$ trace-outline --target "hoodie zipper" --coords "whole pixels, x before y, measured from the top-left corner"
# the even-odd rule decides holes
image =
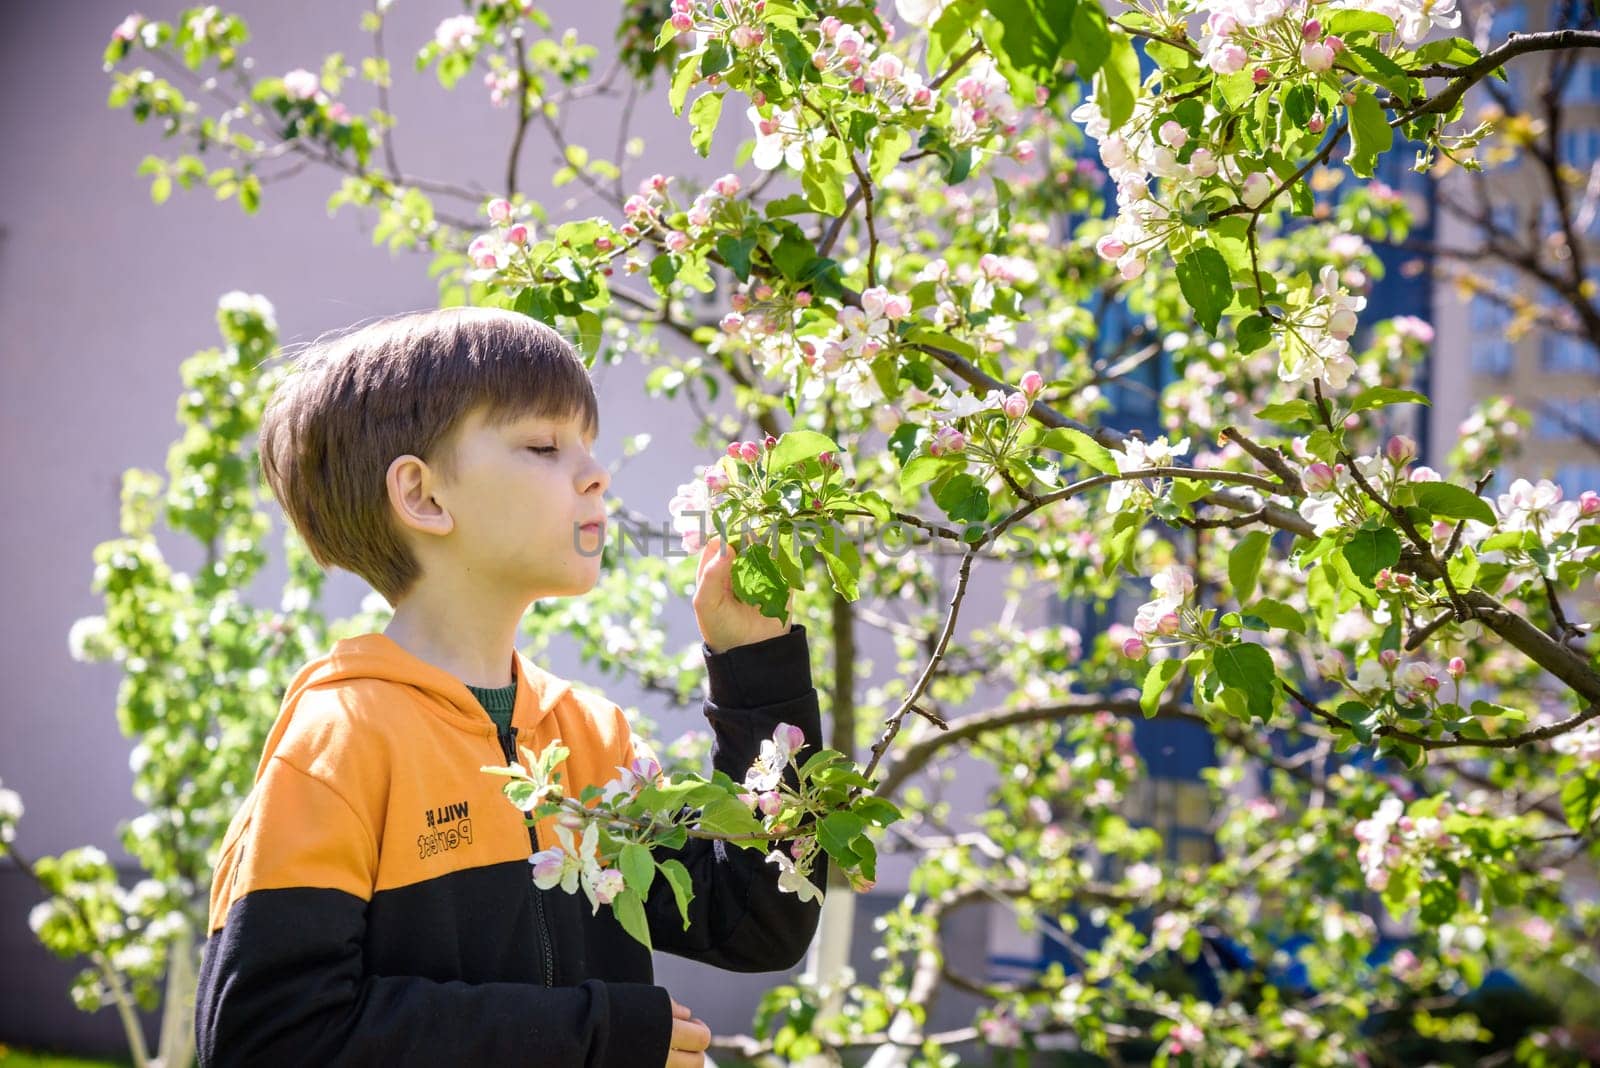
[[[544,984],[548,987],[553,987],[553,957],[542,893],[533,883],[530,876],[529,885],[534,898],[538,920],[539,933],[545,970]],[[515,762],[515,739],[517,728],[509,727],[502,730],[497,728],[501,750],[508,765]],[[538,852],[537,827],[530,825],[528,831],[533,851]]]

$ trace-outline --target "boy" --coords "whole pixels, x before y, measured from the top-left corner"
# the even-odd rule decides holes
[[[653,981],[651,956],[602,905],[532,882],[529,855],[557,845],[554,816],[529,829],[482,765],[519,759],[519,745],[538,751],[559,738],[570,750],[561,778],[570,796],[610,780],[636,759],[628,723],[616,704],[575,690],[515,651],[519,621],[536,598],[585,594],[598,578],[609,475],[590,452],[598,426],[597,402],[584,364],[556,332],[522,315],[492,309],[455,308],[385,319],[313,349],[267,404],[259,434],[263,469],[272,491],[318,563],[359,573],[395,608],[386,631],[345,639],[296,674],[265,746],[252,789],[229,827],[215,871],[195,1028],[201,1065],[527,1064],[559,1068],[686,1068],[703,1064],[710,1031]],[[779,722],[802,728],[809,757],[821,732],[804,628],[766,618],[731,594],[731,554],[711,540],[702,552],[694,604],[709,680],[704,710],[714,730],[713,766],[740,781]],[[758,851],[695,838],[673,851],[694,876],[690,927],[685,931],[667,879],[655,879],[646,908],[655,947],[735,971],[787,970],[805,954],[820,908],[776,887],[779,870]],[[827,865],[819,859],[811,880],[823,888]]]

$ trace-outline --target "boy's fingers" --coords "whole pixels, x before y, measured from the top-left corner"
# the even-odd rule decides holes
[[[679,1019],[689,1019],[691,1015],[691,1010],[674,999],[671,1001],[673,1017]]]

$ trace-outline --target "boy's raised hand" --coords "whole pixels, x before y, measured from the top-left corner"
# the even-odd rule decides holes
[[[709,1046],[711,1038],[709,1027],[702,1021],[691,1016],[690,1010],[671,998],[673,1018],[672,1036],[666,1068],[702,1068],[705,1063],[704,1052]]]
[[[721,653],[735,647],[765,640],[789,633],[788,619],[779,620],[763,615],[758,608],[740,601],[733,592],[732,565],[737,553],[730,547],[725,548],[720,536],[711,535],[703,546],[699,563],[693,605],[702,637],[713,653]]]

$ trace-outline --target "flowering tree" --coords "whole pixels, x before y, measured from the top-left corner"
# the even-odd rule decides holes
[[[1432,331],[1421,319],[1362,320],[1380,266],[1372,244],[1405,238],[1405,203],[1365,183],[1399,134],[1418,147],[1417,167],[1472,166],[1491,125],[1461,128],[1467,92],[1530,53],[1600,46],[1592,29],[1514,35],[1486,52],[1459,36],[1455,0],[1177,0],[1109,13],[1091,0],[897,0],[894,16],[830,0],[682,0],[626,6],[613,67],[525,2],[480,2],[445,18],[415,58],[448,88],[470,76],[519,121],[495,199],[403,172],[389,138],[383,0],[363,18],[375,46],[359,67],[377,106],[347,103],[345,57],[258,79],[240,64],[244,23],[211,7],[118,26],[107,52],[113,103],[193,149],[144,161],[156,201],[200,181],[254,212],[271,181],[313,162],[343,175],[332,203],[373,213],[376,243],[428,253],[445,302],[497,303],[560,325],[594,361],[648,361],[650,393],[691,407],[708,460],[669,502],[675,536],[690,553],[714,530],[740,543],[735,590],[776,617],[788,609],[826,635],[830,746],[788,777],[799,740],[782,727],[742,782],[694,774],[693,739],[680,763],[644,757],[607,788],[566,796],[555,749],[493,771],[529,817],[565,812],[563,846],[531,858],[538,884],[586,894],[646,941],[637,902],[660,874],[682,898],[685,880],[653,851],[696,834],[764,850],[796,893],[819,851],[833,861],[816,967],[768,996],[749,1034],[718,1039],[719,1048],[782,1061],[873,1045],[875,1063],[954,1064],[959,1043],[1036,1049],[1063,1033],[1113,1062],[1390,1064],[1497,1049],[1525,1064],[1579,1063],[1596,1052],[1569,1002],[1563,1028],[1492,1025],[1471,993],[1489,968],[1516,962],[1557,1001],[1592,987],[1595,908],[1562,897],[1564,872],[1592,862],[1600,793],[1600,676],[1590,638],[1600,497],[1519,481],[1486,496],[1508,420],[1493,412],[1449,459],[1423,467],[1403,424]],[[693,577],[669,558],[611,547],[598,591],[530,614],[528,640],[575,633],[596,666],[682,698],[695,676],[659,636],[630,627]],[[1216,811],[1210,856],[1184,862],[1118,809],[1151,769],[1132,750],[1132,722],[1146,716],[1203,725],[1224,759],[1204,776]],[[741,141],[739,170],[713,178],[629,174],[573,135],[566,119],[580,97],[632,94],[658,74],[701,155],[718,139]],[[187,867],[152,872],[193,945],[205,856],[260,744],[221,715],[209,781],[146,801],[155,813],[210,813],[186,829]],[[968,973],[943,953],[944,921],[964,907],[993,900],[1049,934],[1070,962],[1017,984]],[[126,658],[134,732],[177,731],[188,711],[141,688],[172,662],[214,673],[203,630],[114,615],[108,587],[107,632],[167,643]],[[882,972],[867,984],[848,971],[849,893],[873,885],[878,845],[917,853],[909,894],[880,924]],[[609,206],[597,217],[557,219],[518,189],[531,133],[552,151],[555,184],[580,182]],[[961,828],[933,787],[912,781],[960,752],[994,765],[987,808]],[[1152,359],[1171,364],[1154,440],[1109,425],[1110,392]],[[205,618],[240,576],[221,569],[205,591],[140,571],[117,587]],[[304,561],[295,568],[293,643],[249,651],[274,664],[256,692],[320,641]],[[1225,933],[1252,961],[1203,998],[1182,973]],[[858,635],[883,629],[897,646],[895,680],[862,692]],[[217,395],[194,411],[234,435],[216,455],[248,458],[249,405]],[[1125,618],[1092,636],[1025,610],[1046,595]],[[983,999],[972,1026],[934,1034],[927,1013],[942,988]],[[110,877],[62,859],[50,916]],[[981,626],[962,613],[974,581],[999,590],[1001,615]],[[105,952],[92,923],[54,941],[68,953]],[[233,643],[261,643],[271,612],[232,624]],[[1380,922],[1410,939],[1401,953],[1379,953]],[[258,561],[260,529],[220,543]],[[239,489],[204,505],[250,509],[242,461]],[[1118,593],[1148,583],[1148,600],[1127,612]],[[621,501],[624,528],[654,512]]]

